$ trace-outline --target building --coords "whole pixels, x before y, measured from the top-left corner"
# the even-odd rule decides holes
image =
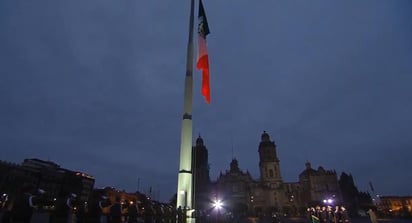
[[[95,181],[94,177],[88,174],[82,172],[72,171],[67,171],[65,176],[71,176],[66,179],[72,180],[71,181],[76,183],[77,192],[81,200],[85,201],[90,197],[91,193],[93,190]],[[68,183],[64,184],[67,185],[71,185]]]
[[[127,205],[136,205],[137,203],[139,215],[146,215],[151,216],[157,220],[155,221],[162,221],[159,219],[172,218],[174,215],[173,211],[176,209],[169,204],[163,203],[153,200],[148,196],[144,194],[137,191],[133,193],[127,192],[124,190],[119,190],[115,188],[111,187],[106,187],[102,189],[94,189],[92,193],[107,197],[107,198],[112,204],[116,201],[116,197],[120,199],[120,203],[123,205],[122,214],[127,216]],[[104,215],[108,215],[110,212],[110,204],[109,206],[103,207],[102,211]]]
[[[20,187],[24,184],[27,183],[34,184],[32,185],[37,185],[38,181],[38,179],[36,175],[28,169],[23,167],[23,166],[18,164],[2,161],[0,161],[0,192],[8,194],[14,194],[18,192]]]
[[[194,168],[193,167],[194,172],[193,183],[195,193],[193,197],[195,202],[195,209],[198,210],[203,209],[207,209],[209,204],[210,196],[211,184],[209,174],[208,151],[204,144],[203,139],[199,136],[196,141],[196,145],[192,149],[192,156],[193,156],[192,160]]]
[[[57,197],[59,193],[63,192],[66,193],[74,193],[78,195],[81,200],[87,200],[94,186],[95,179],[91,176],[85,173],[64,169],[54,162],[37,159],[25,159],[21,165],[4,162],[0,162],[0,183],[0,192],[10,194],[15,194],[22,185],[27,184],[33,184],[36,188],[45,190],[50,197]]]
[[[53,197],[57,197],[62,187],[62,183],[64,180],[64,175],[65,171],[61,169],[59,165],[53,162],[49,161],[45,161],[38,159],[25,159],[21,165],[22,167],[36,179],[36,183],[34,184],[37,188],[45,190],[49,195]]]
[[[321,205],[325,203],[330,204],[335,203],[342,203],[342,198],[341,194],[337,175],[335,170],[326,170],[321,166],[316,170],[312,168],[310,163],[308,162],[305,164],[306,168],[299,176],[299,182],[301,190],[301,203],[306,206],[317,205]]]
[[[34,175],[38,180],[36,186],[46,191],[50,196],[57,197],[60,192],[70,193],[74,193],[78,195],[81,200],[87,200],[90,194],[93,189],[95,180],[91,175],[84,173],[76,171],[69,170],[61,167],[57,164],[53,162],[49,161],[45,161],[38,159],[25,159],[22,166]]]
[[[224,201],[224,206],[226,210],[230,210],[232,212],[244,212],[248,211],[250,212],[253,208],[253,202],[251,199],[253,196],[253,192],[252,188],[256,183],[253,179],[249,172],[243,172],[239,167],[237,159],[232,159],[230,166],[230,170],[223,173],[221,172],[217,180],[213,185],[213,191],[210,193],[214,200],[220,200]]]
[[[412,217],[412,196],[380,196],[379,199],[378,210],[384,215],[390,217]]]
[[[299,181],[295,182],[283,182],[280,165],[280,160],[277,154],[277,147],[274,141],[271,140],[269,134],[264,131],[261,136],[261,140],[258,147],[259,163],[259,170],[260,176],[256,179],[247,171],[240,170],[238,159],[233,158],[230,164],[230,168],[223,173],[222,171],[216,181],[211,183],[211,190],[208,194],[216,199],[222,199],[226,205],[227,209],[233,212],[247,212],[253,215],[267,214],[279,212],[290,215],[301,215],[306,212],[306,208],[312,205],[317,205],[337,203],[341,202],[342,198],[337,177],[336,171],[332,170],[325,170],[322,166],[315,170],[308,161],[306,167],[299,176]],[[196,142],[196,149],[203,146],[206,151],[201,153],[208,153],[203,143],[203,139],[199,137]],[[202,163],[205,164],[208,160],[203,158]],[[203,174],[209,174],[208,168]],[[201,176],[205,179],[209,179],[209,177]],[[196,166],[196,171],[201,168]]]
[[[282,179],[280,168],[280,161],[277,155],[276,145],[274,141],[271,141],[269,134],[265,130],[261,136],[261,140],[258,147],[259,159],[260,181],[260,186],[263,193],[259,195],[264,197],[265,202],[262,206],[258,208],[259,212],[280,212],[287,203],[287,197],[285,191],[285,187],[284,183]]]
[[[123,205],[128,202],[131,204],[130,202],[136,201],[137,202],[139,207],[143,206],[141,204],[143,200],[147,200],[148,199],[144,195],[137,192],[135,193],[129,193],[123,190],[118,190],[112,187],[106,187],[102,189],[94,189],[93,192],[102,195],[106,196],[108,200],[112,203],[115,203],[117,197],[121,199],[120,200],[122,204]],[[109,214],[110,212],[110,206],[106,207],[105,206],[102,210],[104,214]]]

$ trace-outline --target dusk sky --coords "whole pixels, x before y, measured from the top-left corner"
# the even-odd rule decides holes
[[[242,170],[248,170],[255,179],[259,178],[258,146],[262,132],[267,131],[276,143],[283,181],[296,183],[308,160],[314,168],[322,167],[352,174],[359,191],[369,191],[368,181],[372,182],[377,193],[385,195],[412,195],[412,1],[406,0],[323,1],[237,0],[203,0],[211,33],[207,37],[211,78],[211,104],[207,105],[200,93],[201,73],[195,69],[193,97],[193,138],[201,135],[208,149],[211,179],[215,181],[221,170],[226,172],[233,157],[237,159]],[[168,201],[176,191],[179,156],[190,1],[150,0],[74,0],[32,1],[2,0],[0,4],[0,159],[20,164],[26,158],[36,158],[53,161],[65,168],[86,172],[96,177],[96,187],[112,186],[134,192],[138,188],[145,193],[151,185],[157,200]]]

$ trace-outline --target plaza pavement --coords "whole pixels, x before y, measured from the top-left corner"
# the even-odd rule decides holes
[[[49,215],[48,213],[43,213],[39,212],[41,213],[34,213],[31,223],[48,223]],[[378,219],[378,223],[412,223],[412,219]],[[232,223],[273,223],[269,220],[271,219],[264,220],[260,220],[260,221],[256,218],[245,218],[238,221]],[[281,223],[311,223],[306,220],[307,219],[301,218],[286,218],[282,219]],[[364,217],[362,218],[357,218],[351,219],[351,223],[371,223],[369,219],[370,218]],[[191,220],[193,221],[186,222],[189,223],[196,223],[196,221]],[[0,219],[1,221],[2,214],[1,212],[0,215]],[[76,223],[75,222],[74,218],[72,223]],[[102,223],[106,223],[103,219]],[[210,223],[216,223],[214,222],[207,222]],[[233,222],[228,222],[231,223]]]

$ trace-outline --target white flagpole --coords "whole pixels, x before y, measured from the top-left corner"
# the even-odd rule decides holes
[[[187,48],[187,58],[184,93],[184,108],[181,135],[180,158],[177,192],[177,208],[181,207],[192,212],[193,206],[193,183],[192,160],[192,107],[193,75],[193,56],[194,52],[193,41],[194,15],[194,0],[191,0],[189,27],[189,38]],[[186,212],[187,216],[191,212]]]

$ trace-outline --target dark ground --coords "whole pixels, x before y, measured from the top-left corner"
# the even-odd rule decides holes
[[[32,220],[32,223],[48,223],[48,217],[49,217],[47,213],[35,213]],[[412,223],[412,219],[378,219],[378,223]],[[281,223],[309,223],[306,219],[302,218],[286,218],[282,219]],[[246,218],[248,219],[243,219],[237,222],[238,223],[273,223],[268,220],[260,221],[258,219],[254,218]],[[371,223],[369,219],[370,218],[365,217],[363,218],[357,218],[351,219],[351,223]],[[186,223],[195,223],[197,222],[189,221]],[[0,220],[2,215],[0,212]],[[102,221],[102,223],[107,223],[103,221]],[[210,223],[214,223],[216,222],[212,222]]]

